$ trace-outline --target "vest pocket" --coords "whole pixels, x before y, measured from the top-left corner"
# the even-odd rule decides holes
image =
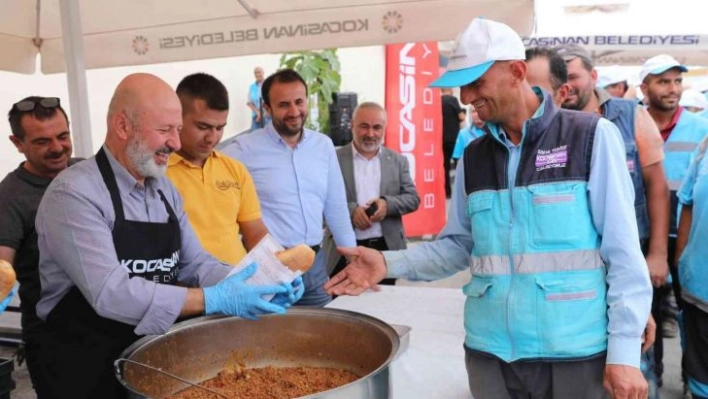
[[[531,225],[531,241],[537,248],[552,249],[567,243],[572,243],[580,238],[581,221],[576,199],[577,191],[574,187],[560,190],[551,186],[547,186],[542,189],[538,188],[528,188],[532,193],[531,215],[533,219]]]
[[[471,220],[471,230],[473,242],[476,249],[475,253],[480,254],[485,254],[489,253],[489,246],[491,241],[492,231],[494,227],[492,216],[492,209],[494,201],[494,192],[478,192],[471,195],[468,200],[468,215]]]
[[[542,356],[557,357],[574,357],[585,356],[599,352],[604,349],[603,345],[607,338],[607,318],[604,280],[600,274],[604,269],[569,273],[564,275],[542,276],[536,278],[537,292],[537,313],[539,322],[540,350]]]
[[[487,291],[491,288],[493,284],[491,278],[477,276],[473,276],[470,282],[463,286],[463,293],[469,297],[478,298],[482,298]]]
[[[499,289],[495,290],[493,286],[494,282],[491,277],[483,276],[473,276],[470,282],[463,287],[463,292],[467,297],[465,304],[465,313],[464,322],[468,340],[467,344],[474,349],[490,351],[492,347],[496,347],[501,339],[499,328],[505,325],[505,299],[503,294],[498,293]]]

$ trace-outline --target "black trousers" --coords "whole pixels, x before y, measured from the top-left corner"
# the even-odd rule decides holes
[[[465,347],[465,360],[470,391],[476,399],[519,399],[542,398],[605,399],[606,395],[603,386],[603,378],[606,356],[600,355],[589,359],[568,361],[519,361],[508,363],[494,356],[474,351]]]
[[[450,174],[452,155],[454,150],[455,142],[443,142],[444,171],[445,189],[447,199],[451,197],[451,183]]]
[[[357,245],[378,250],[380,251],[389,250],[383,237],[374,238],[365,240],[357,240]],[[335,275],[345,268],[347,264],[345,257],[341,257],[339,261],[330,275],[330,277]],[[378,284],[385,285],[395,285],[395,278],[385,278]]]
[[[43,336],[43,332],[34,332],[29,336],[23,337],[24,345],[24,351],[25,359],[31,382],[38,398],[51,398],[53,394],[50,385],[46,380],[43,368],[43,354],[50,349],[45,347],[42,340]]]
[[[693,379],[702,384],[708,384],[708,314],[694,305],[685,303],[683,309],[683,316],[685,339],[685,350],[682,361],[682,366],[686,373]]]

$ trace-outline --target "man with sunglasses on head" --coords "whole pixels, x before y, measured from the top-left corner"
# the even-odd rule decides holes
[[[8,114],[12,135],[8,138],[26,159],[0,182],[0,256],[0,260],[4,260],[12,264],[20,284],[19,289],[22,333],[28,370],[35,390],[40,394],[46,389],[37,359],[40,354],[42,331],[40,327],[43,322],[37,317],[36,306],[40,296],[40,282],[38,270],[39,254],[35,224],[35,216],[41,200],[47,187],[54,177],[78,160],[71,158],[72,144],[67,115],[61,106],[59,98],[30,96],[14,104]],[[44,391],[48,396],[52,393]]]

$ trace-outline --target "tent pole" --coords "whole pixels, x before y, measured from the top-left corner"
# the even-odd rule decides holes
[[[71,126],[75,155],[81,157],[88,157],[93,155],[92,134],[90,123],[90,118],[83,41],[79,0],[60,0],[60,9],[63,45],[66,63],[67,79],[69,95],[71,116]]]

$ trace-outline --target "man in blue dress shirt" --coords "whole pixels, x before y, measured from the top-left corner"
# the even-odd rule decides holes
[[[356,240],[350,219],[344,183],[332,140],[323,134],[304,128],[308,110],[306,83],[298,73],[289,68],[277,72],[267,78],[262,85],[263,105],[272,117],[271,123],[252,133],[240,136],[222,149],[223,153],[233,157],[245,164],[253,178],[261,205],[263,219],[270,233],[286,248],[304,243],[312,247],[317,253],[313,266],[303,277],[305,285],[305,295],[297,304],[303,306],[324,306],[332,299],[322,288],[328,278],[325,266],[325,253],[319,250],[323,237],[323,215],[338,247],[356,247]]]

